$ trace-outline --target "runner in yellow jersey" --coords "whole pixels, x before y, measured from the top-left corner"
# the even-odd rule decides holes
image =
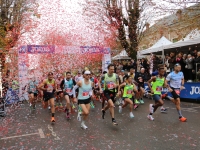
[[[43,107],[44,109],[47,108],[48,104],[48,101],[50,101],[52,115],[51,120],[52,123],[56,122],[55,121],[54,115],[55,113],[54,98],[54,94],[57,89],[55,80],[53,78],[53,73],[51,72],[49,73],[48,74],[48,78],[43,81],[39,86],[38,88],[39,88],[44,91],[44,96]]]
[[[165,86],[165,79],[164,74],[165,76],[165,72],[164,68],[159,68],[158,72],[158,76],[155,76],[153,77],[147,82],[150,90],[153,95],[153,99],[155,100],[155,104],[150,104],[149,106],[149,110],[150,112],[148,116],[147,116],[149,120],[154,120],[153,116],[152,116],[155,111],[156,111],[158,107],[163,106],[164,103],[161,96],[163,94],[161,94],[163,86]],[[154,82],[152,86],[151,85],[152,82]]]
[[[122,108],[125,108],[129,103],[130,109],[130,118],[134,118],[133,111],[132,113],[133,109],[133,100],[134,100],[133,98],[135,94],[133,93],[136,92],[137,92],[137,88],[136,87],[132,82],[133,78],[131,76],[127,76],[125,77],[126,82],[121,84],[118,89],[118,95],[120,95],[120,90],[123,86],[124,90],[123,88],[123,96],[124,104],[121,106],[119,106],[119,113],[123,112],[122,111]]]

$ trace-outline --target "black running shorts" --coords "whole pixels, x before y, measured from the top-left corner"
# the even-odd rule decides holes
[[[104,96],[105,96],[107,101],[111,99],[114,103],[115,95],[116,97],[116,92],[113,92],[108,90],[104,90]]]
[[[53,91],[52,93],[46,92],[44,92],[44,96],[42,97],[44,97],[44,101],[46,101],[50,100],[50,99],[55,97]]]
[[[78,103],[79,104],[85,104],[85,105],[90,103],[91,102],[91,98],[87,98],[89,99],[81,100],[79,98]]]

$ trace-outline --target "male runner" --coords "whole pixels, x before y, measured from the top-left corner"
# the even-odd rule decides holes
[[[83,119],[82,118],[81,126],[83,129],[87,129],[88,128],[85,124],[85,122],[87,119],[89,114],[90,108],[91,97],[94,98],[93,91],[92,89],[94,85],[93,86],[93,82],[90,81],[90,77],[91,73],[89,70],[85,70],[87,71],[84,71],[84,79],[83,79],[79,81],[78,82],[74,87],[73,89],[73,93],[74,101],[76,101],[76,91],[77,87],[79,89],[78,94],[78,103],[80,106],[82,110],[82,111],[81,115]],[[78,115],[80,115],[79,112]]]
[[[119,85],[119,79],[118,75],[114,73],[114,69],[115,69],[113,64],[109,64],[111,65],[108,65],[108,73],[107,73],[101,77],[100,82],[99,80],[99,85],[100,85],[102,84],[100,84],[103,79],[104,83],[104,87],[102,87],[100,86],[100,93],[102,93],[103,92],[105,97],[107,98],[107,102],[108,102],[106,106],[102,109],[102,117],[104,120],[105,113],[108,108],[110,109],[110,113],[112,118],[112,121],[113,125],[118,125],[114,117],[114,103],[117,90],[117,88]],[[102,88],[104,88],[104,91],[102,91]]]
[[[135,75],[135,81],[136,81],[138,85],[137,84],[138,88],[138,92],[137,96],[138,100],[136,98],[135,103],[136,104],[141,104],[139,103],[143,104],[144,104],[144,103],[143,99],[142,99],[145,92],[144,87],[144,82],[146,79],[147,78],[145,73],[145,69],[143,68],[141,68],[141,71]]]
[[[66,117],[68,119],[70,119],[70,113],[69,115],[70,105],[70,100],[73,96],[72,88],[73,90],[73,88],[76,84],[75,79],[74,81],[71,77],[71,73],[70,72],[66,72],[66,78],[62,80],[61,85],[60,83],[60,88],[63,90],[65,99],[66,101],[66,109],[65,107]]]
[[[166,79],[166,84],[173,97],[172,101],[176,106],[177,111],[179,116],[179,120],[182,122],[184,122],[188,119],[184,117],[183,117],[181,112],[180,103],[180,93],[183,88],[184,90],[184,76],[182,71],[181,73],[181,68],[180,64],[175,64],[174,69],[174,71],[168,74],[167,78]],[[169,86],[168,83],[168,82],[170,82]]]
[[[57,89],[55,80],[53,78],[53,73],[51,72],[48,73],[48,78],[43,81],[39,86],[38,88],[44,91],[44,96],[43,107],[44,109],[47,108],[48,104],[48,101],[50,101],[52,115],[51,120],[52,123],[56,122],[55,121],[54,115],[55,113],[54,98],[54,94]]]
[[[35,101],[37,97],[38,93],[37,89],[38,83],[35,79],[35,78],[31,80],[28,84],[28,90],[29,96],[30,108],[33,108],[34,111],[36,106],[35,105],[36,102]]]
[[[158,76],[153,76],[147,83],[151,92],[153,95],[153,99],[155,100],[155,104],[154,105],[152,104],[149,105],[150,112],[148,116],[147,116],[149,120],[154,120],[153,116],[152,116],[155,111],[156,111],[158,107],[163,106],[164,103],[161,96],[162,89],[165,84],[165,78],[164,76],[165,72],[164,68],[159,68],[158,71]],[[153,84],[151,87],[151,83],[153,82]]]

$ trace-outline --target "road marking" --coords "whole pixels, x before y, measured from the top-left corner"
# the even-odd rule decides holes
[[[39,132],[38,133],[24,134],[23,135],[13,136],[1,138],[1,140],[11,139],[12,138],[16,138],[28,136],[36,135],[40,135],[40,138],[45,138],[44,133],[42,130],[43,129],[38,129]]]
[[[51,132],[52,136],[54,136],[55,141],[56,140],[60,140],[60,139],[53,130],[53,127],[49,125],[48,124],[48,128],[52,133]]]
[[[42,129],[38,129],[40,137],[41,138],[45,138],[45,137],[44,133]]]

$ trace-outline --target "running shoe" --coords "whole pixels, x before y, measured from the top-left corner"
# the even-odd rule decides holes
[[[102,110],[102,119],[106,118],[105,117],[105,112],[106,114],[105,110]]]
[[[72,104],[72,109],[75,109],[76,108],[74,104]]]
[[[61,102],[59,105],[60,108],[63,108],[63,106]]]
[[[36,110],[36,105],[34,103],[32,106],[33,110]]]
[[[136,104],[135,103],[133,107],[134,109],[138,108],[138,105]]]
[[[93,103],[94,102],[90,102],[90,105],[93,110],[95,107]]]
[[[147,118],[152,121],[154,121],[154,119],[152,115],[148,115]]]
[[[81,129],[82,127],[85,131],[88,127],[85,125],[86,124],[82,122],[81,125]]]
[[[112,123],[115,127],[116,126],[118,125],[115,119],[113,121],[112,119]]]
[[[66,118],[69,119],[70,119],[70,114],[69,113],[67,114],[66,112]]]
[[[154,109],[152,106],[154,105],[152,103],[151,105],[150,103],[149,108],[150,113],[153,113]]]
[[[136,98],[135,100],[135,104],[140,104],[140,103]]]
[[[52,109],[50,108],[52,107],[48,106],[48,110]]]
[[[183,117],[182,117],[178,119],[182,122],[186,122],[187,120],[187,118]]]
[[[122,113],[122,106],[119,106],[119,113]]]
[[[58,102],[55,107],[55,109],[58,109],[59,106]]]
[[[162,108],[160,109],[161,113],[166,113],[167,111],[167,109],[166,108]]]
[[[51,119],[52,124],[53,123],[55,122],[55,118],[53,116]]]
[[[81,113],[83,112],[78,112],[77,119],[79,121],[81,121]]]
[[[131,111],[130,114],[130,118],[134,118],[134,115]]]
[[[142,99],[138,101],[141,102],[139,103],[144,104],[144,101]]]

